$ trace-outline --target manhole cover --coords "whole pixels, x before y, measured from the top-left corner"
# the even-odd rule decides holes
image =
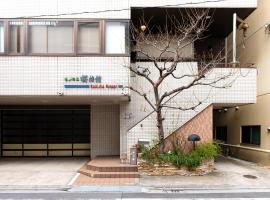
[[[252,175],[242,175],[246,178],[253,179],[257,179],[257,177]]]

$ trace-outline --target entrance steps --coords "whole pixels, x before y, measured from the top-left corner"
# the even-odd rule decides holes
[[[114,156],[112,157],[98,157],[90,161],[79,170],[80,173],[94,178],[139,178],[138,167],[135,165],[124,164],[120,163],[119,155],[118,157]]]

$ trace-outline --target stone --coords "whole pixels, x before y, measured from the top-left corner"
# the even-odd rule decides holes
[[[142,174],[146,174],[150,176],[171,176],[175,175],[190,176],[202,176],[210,173],[214,171],[214,160],[206,160],[208,161],[204,161],[203,164],[196,169],[192,171],[190,171],[187,169],[183,167],[184,168],[178,168],[169,163],[161,164],[153,164],[142,161],[140,162],[138,168],[140,173]]]

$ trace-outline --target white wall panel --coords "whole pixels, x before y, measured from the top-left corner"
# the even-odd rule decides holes
[[[126,8],[129,8],[129,0],[100,0],[96,1],[92,0],[34,0],[11,0],[9,1],[2,1],[0,9],[0,18],[6,18],[25,17],[29,16],[32,17],[39,16],[46,17],[46,15],[51,15],[52,18],[54,14],[56,18],[109,18],[128,19],[130,11]],[[113,10],[120,10],[125,9],[122,11],[100,12],[98,11]],[[56,16],[60,14],[66,14],[64,15]],[[81,14],[75,14],[79,12]]]
[[[237,104],[246,103],[256,103],[256,82],[257,72],[255,68],[217,68],[210,72],[209,72],[204,81],[213,80],[214,77],[225,76],[229,77],[223,81],[219,82],[214,86],[229,86],[223,89],[206,86],[199,86],[193,87],[179,94],[169,101],[169,105],[174,106],[189,107],[196,104],[198,99],[203,102],[203,103],[194,110],[185,111],[181,111],[174,109],[163,109],[165,135],[167,136],[199,113],[209,105],[217,103],[222,104],[229,104],[233,103]],[[154,113],[147,117],[143,121],[139,122],[152,111],[151,107],[147,104],[143,98],[131,92],[131,103],[121,104],[120,124],[121,122],[121,152],[129,154],[129,148],[140,140],[147,140],[151,142],[157,138],[156,118],[156,114]],[[131,84],[134,88],[138,88],[151,96],[152,91],[149,83],[141,78],[136,77],[131,79]],[[189,81],[188,79],[180,81],[173,78],[169,78],[166,82],[162,84],[160,92],[170,90],[178,85],[182,85]],[[178,68],[180,73],[187,74],[194,70],[196,71],[197,67],[196,63],[181,63]],[[152,68],[152,63],[142,62],[136,64],[142,67]],[[156,74],[150,69],[152,76],[156,76]],[[138,122],[137,126],[133,126]]]
[[[60,92],[62,92],[66,95],[122,95],[124,90],[120,88],[114,89],[109,89],[105,88],[101,89],[83,88],[64,88],[65,84],[81,85],[81,82],[66,82],[64,77],[80,77],[83,75],[94,76],[101,75],[103,84],[118,84],[126,86],[129,82],[129,70],[123,66],[129,64],[129,57],[0,57],[0,95],[56,95]]]
[[[171,7],[211,7],[222,8],[224,7],[229,8],[233,7],[240,8],[245,8],[245,7],[249,8],[256,7],[257,5],[257,0],[222,0],[220,1],[212,0],[146,0],[148,1],[142,0],[131,0],[131,6],[134,7],[148,7],[159,6],[164,7],[162,6],[167,5]]]
[[[199,7],[234,8],[232,7],[241,8],[255,8],[257,5],[257,0],[225,0],[221,1],[201,0],[146,0],[99,0],[97,1],[91,0],[26,0],[11,0],[7,1],[2,1],[0,9],[0,18],[31,17],[39,16],[44,17],[47,15],[55,16],[57,18],[111,18],[126,19],[130,18],[130,7],[149,7],[158,6],[171,5],[171,7]],[[105,11],[107,10],[116,10],[114,11]],[[64,15],[56,16],[60,14],[66,14]],[[79,14],[71,14],[73,13],[81,13]],[[99,12],[104,11],[106,12]]]

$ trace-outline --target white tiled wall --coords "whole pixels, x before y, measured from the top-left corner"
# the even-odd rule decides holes
[[[228,8],[233,7],[249,7],[247,8],[256,7],[257,5],[257,0],[222,0],[220,1],[212,0],[146,0],[148,1],[142,0],[131,0],[131,6],[134,7],[147,7],[158,6],[162,6],[166,5],[172,7],[217,7],[215,8],[224,7]]]
[[[107,18],[128,19],[130,11],[126,8],[129,8],[129,0],[22,0],[10,0],[1,2],[0,11],[0,18],[6,18],[25,17],[29,16],[32,17],[36,17],[40,16],[43,17],[47,17],[48,15],[52,18]],[[105,10],[117,10],[109,12]],[[119,10],[124,9],[123,12]],[[81,14],[75,14],[79,12]],[[64,15],[58,15],[60,14],[66,14]]]
[[[213,103],[256,103],[256,78],[257,71],[253,68],[248,69],[246,68],[239,69],[225,68],[216,68],[207,75],[204,81],[205,82],[215,79],[221,75],[223,76],[228,75],[229,77],[223,81],[214,86],[228,86],[223,89],[206,86],[196,86],[185,91],[171,99],[168,104],[172,106],[176,106],[189,107],[196,104],[198,99],[204,103],[198,107],[193,111],[181,111],[174,109],[164,109],[163,114],[165,118],[164,125],[165,135],[168,135],[199,113],[209,105]],[[121,152],[129,154],[129,148],[140,140],[146,140],[150,142],[156,139],[157,135],[156,121],[155,120],[156,114],[154,113],[147,117],[143,121],[139,122],[152,111],[151,107],[140,97],[132,92],[131,93],[131,102],[128,104],[122,104],[120,109],[121,137]],[[150,84],[138,77],[135,78],[131,78],[131,84],[135,88],[141,89],[145,92],[151,95],[152,90],[151,90]],[[190,80],[186,80],[178,81],[173,78],[171,78],[162,85],[161,91],[171,90],[173,88],[180,85],[183,85]],[[180,63],[178,69],[180,69],[179,74],[189,74],[193,70],[197,70],[196,63]],[[138,66],[151,68],[152,63],[141,62],[137,64]],[[134,127],[133,127],[138,121],[139,123]]]
[[[64,84],[75,84],[72,82],[65,82],[64,77],[79,77],[83,75],[91,75],[95,76],[98,75],[102,76],[102,83],[107,84],[118,84],[126,86],[129,82],[129,70],[125,66],[129,64],[129,57],[26,57],[20,56],[22,57],[0,57],[0,95],[57,95],[58,92],[62,92],[66,95],[123,95],[123,89],[96,89],[82,88],[72,89],[64,88]]]
[[[48,16],[58,18],[109,18],[126,19],[130,18],[130,7],[145,7],[160,6],[169,5],[172,7],[223,7],[229,8],[234,7],[242,7],[253,8],[257,6],[257,0],[227,0],[215,1],[211,2],[211,0],[142,0],[75,0],[12,0],[6,1],[2,0],[0,8],[0,18],[30,17],[44,17]],[[66,14],[64,15],[58,15],[60,14]],[[114,11],[107,11],[112,10]]]
[[[85,89],[64,89],[64,78],[67,76],[94,75],[101,75],[104,83],[129,85],[129,71],[122,66],[129,64],[129,58],[125,57],[17,57],[13,57],[0,57],[0,95],[57,95],[58,92],[62,92],[66,95],[122,95],[123,90]],[[252,8],[257,6],[257,0],[228,0],[211,2],[202,0],[92,0],[10,0],[1,2],[0,11],[0,18],[33,17],[58,18],[103,18],[130,19],[130,7],[145,7],[171,5],[173,7],[247,7]],[[181,104],[185,105],[192,100],[191,94],[195,93],[199,98],[206,98],[211,92],[211,99],[206,99],[204,104],[195,111],[184,112],[177,112],[170,110],[166,110],[166,133],[170,132],[195,115],[212,102],[223,103],[251,103],[255,102],[256,84],[256,73],[253,69],[247,76],[242,76],[242,72],[246,75],[247,71],[238,72],[239,77],[231,88],[227,90],[204,89],[199,87],[186,93],[181,94],[180,98],[172,101],[171,103]],[[155,124],[154,115],[147,118],[129,131],[131,127],[151,112],[150,107],[139,97],[133,94],[130,103],[125,103],[120,106],[120,118],[121,152],[127,152],[130,145],[136,143],[139,138],[151,140],[155,137]],[[132,85],[141,87],[149,94],[149,85],[140,79],[132,78]],[[163,84],[163,90],[171,88],[172,84],[170,81]],[[194,63],[189,63],[188,67],[195,68]],[[143,66],[147,63],[141,63]],[[183,64],[187,68],[187,64]],[[252,88],[248,90],[245,88]]]

